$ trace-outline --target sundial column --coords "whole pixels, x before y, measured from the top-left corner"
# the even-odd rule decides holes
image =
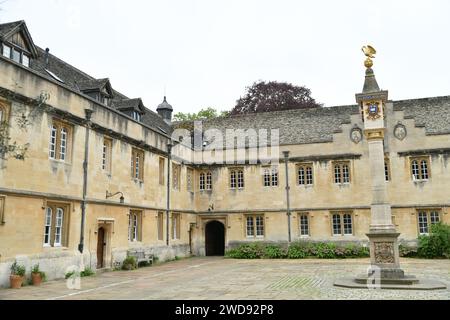
[[[384,107],[388,97],[388,92],[380,90],[376,81],[374,73],[372,69],[366,65],[366,76],[363,93],[355,96],[360,107],[364,118],[364,133],[368,143],[369,155],[369,164],[371,180],[371,194],[372,194],[370,231],[367,235],[370,241],[370,245],[371,267],[368,274],[369,277],[384,279],[400,279],[404,277],[404,273],[400,268],[399,260],[398,239],[400,234],[396,232],[395,227],[392,222],[391,206],[388,198],[385,177],[384,156],[385,112]]]

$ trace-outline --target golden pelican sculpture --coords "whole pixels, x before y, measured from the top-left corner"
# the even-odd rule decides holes
[[[372,58],[375,58],[376,50],[372,46],[368,45],[364,46],[362,48],[363,53],[366,55],[367,59],[366,59],[364,64],[366,68],[370,68],[373,66],[373,62]]]

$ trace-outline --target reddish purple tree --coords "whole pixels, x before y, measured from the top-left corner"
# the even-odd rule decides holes
[[[268,82],[261,81],[259,82],[255,82],[251,87],[247,87],[246,95],[238,100],[235,108],[231,111],[231,115],[235,115],[244,114],[297,109],[322,107],[322,105],[316,102],[314,98],[311,97],[311,90],[303,86],[295,86],[289,83],[272,81]]]

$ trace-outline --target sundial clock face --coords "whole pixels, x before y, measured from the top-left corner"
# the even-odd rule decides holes
[[[368,118],[373,120],[378,118],[381,117],[380,112],[380,104],[377,102],[369,102],[371,103],[367,103],[367,110]]]

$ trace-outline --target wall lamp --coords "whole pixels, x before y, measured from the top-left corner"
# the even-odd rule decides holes
[[[119,194],[121,195],[120,199],[120,203],[123,204],[124,204],[124,200],[125,200],[122,192],[117,192],[113,194],[107,191],[106,192],[106,199],[113,197]]]

